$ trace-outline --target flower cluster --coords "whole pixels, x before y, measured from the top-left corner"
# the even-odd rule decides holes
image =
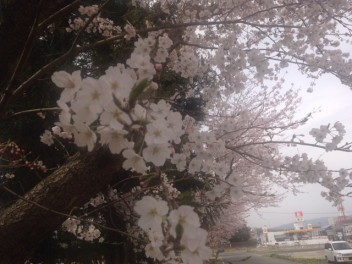
[[[331,151],[337,148],[338,144],[341,143],[346,132],[344,126],[339,122],[335,122],[335,123],[331,128],[330,125],[321,125],[320,128],[314,128],[308,133],[312,136],[313,136],[318,143],[325,143],[326,152],[327,151]],[[331,137],[331,142],[325,142],[325,140],[328,135]]]
[[[3,175],[0,176],[3,177],[7,179],[11,179],[15,177],[16,176],[12,173],[6,173]]]
[[[52,131],[46,130],[45,131],[41,137],[40,135],[40,141],[45,144],[49,146],[50,146],[55,143],[54,142],[55,136],[64,139],[72,139],[72,134],[64,131],[61,131],[61,128],[58,126],[54,126],[53,128],[52,126]]]
[[[47,168],[42,160],[30,160],[27,156],[31,153],[28,153],[14,142],[10,141],[5,143],[0,144],[0,161],[4,169],[13,169],[19,167],[25,167],[31,170],[35,170],[43,172],[47,172]],[[15,174],[11,172],[6,172],[4,177],[8,179],[13,178]]]
[[[98,207],[98,206],[103,204],[107,202],[106,201],[104,195],[101,193],[100,193],[95,196],[96,197],[89,199],[91,200],[87,203],[87,207],[89,205],[94,207]]]
[[[95,240],[99,242],[103,242],[105,238],[101,237],[101,233],[99,229],[98,229],[93,225],[91,224],[88,226],[83,225],[80,220],[73,218],[69,218],[62,224],[62,228],[66,231],[73,234],[78,238],[87,241],[91,241]]]
[[[298,172],[297,179],[296,177],[297,182],[310,183],[314,183],[322,181],[327,182],[332,180],[331,176],[329,175],[328,170],[324,163],[319,160],[314,161],[310,159],[306,153],[300,155],[296,155],[292,157],[285,157],[285,161],[282,163],[285,168],[290,171],[294,171]]]
[[[200,228],[199,218],[192,207],[183,205],[176,209],[169,212],[169,208],[166,202],[162,200],[157,200],[150,196],[144,196],[142,200],[136,202],[134,209],[140,216],[138,222],[138,226],[142,228],[148,235],[149,241],[145,248],[146,256],[161,261],[166,261],[173,260],[178,258],[175,253],[175,248],[181,251],[180,256],[184,264],[202,263],[205,260],[209,259],[211,255],[211,250],[205,244],[207,233],[205,230]]]
[[[147,170],[146,162],[150,162],[156,166],[163,166],[166,159],[170,159],[172,151],[172,143],[179,144],[184,133],[181,114],[171,110],[171,105],[162,100],[157,103],[137,104],[137,97],[148,88],[155,72],[154,66],[151,62],[148,54],[142,53],[143,47],[148,51],[148,45],[154,45],[148,39],[137,42],[136,48],[127,63],[131,68],[120,64],[107,70],[106,74],[97,79],[89,77],[82,79],[78,70],[71,74],[61,71],[53,74],[52,81],[59,87],[63,89],[58,104],[62,110],[57,125],[53,131],[55,135],[68,137],[73,134],[75,145],[82,147],[87,147],[91,152],[98,141],[102,145],[107,145],[113,154],[122,154],[126,159],[122,165],[126,170],[130,169],[144,174]],[[134,150],[134,142],[130,140],[131,131],[145,131],[144,138],[144,150],[137,154]],[[51,133],[46,131],[40,140],[50,146],[53,142]],[[161,46],[166,47],[171,43],[165,35],[158,39]]]
[[[67,32],[77,32],[83,28],[87,23],[89,19],[92,15],[96,15],[93,19],[86,28],[85,31],[88,33],[92,33],[99,34],[104,37],[109,37],[117,35],[121,33],[122,31],[120,27],[115,25],[113,21],[109,19],[101,17],[99,13],[97,16],[99,9],[97,5],[90,6],[80,6],[78,10],[80,14],[80,16],[73,19],[69,19],[68,24],[69,22],[69,27],[65,28]]]

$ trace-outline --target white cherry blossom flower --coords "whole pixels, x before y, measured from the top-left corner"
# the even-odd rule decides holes
[[[169,54],[168,53],[167,49],[163,48],[159,48],[156,53],[156,56],[154,57],[154,61],[158,63],[165,63],[167,60]]]
[[[137,71],[140,80],[146,79],[151,80],[152,80],[154,76],[156,73],[156,71],[153,64],[149,64],[148,67],[140,68]]]
[[[136,104],[136,105],[132,111],[132,113],[131,113],[134,118],[134,119],[139,120],[145,120],[147,115],[147,111],[144,107],[139,104]]]
[[[150,68],[150,67],[154,68],[153,64],[150,62],[151,60],[149,55],[147,54],[142,54],[132,53],[130,58],[126,61],[127,65],[128,65],[132,68],[137,69],[141,69]]]
[[[141,200],[136,202],[134,208],[135,212],[141,216],[138,221],[138,226],[142,228],[142,229],[146,231],[150,231],[158,233],[162,233],[162,228],[161,226],[163,217],[167,214],[169,209],[167,203],[162,200],[158,200],[151,196],[144,196]]]
[[[188,168],[188,172],[192,174],[201,170],[202,164],[202,160],[196,157],[194,158],[193,158],[189,164]]]
[[[182,171],[185,170],[186,166],[186,162],[187,156],[184,154],[180,154],[176,153],[172,155],[171,162],[172,164],[176,165],[176,167],[178,171]]]
[[[135,48],[133,52],[139,54],[149,54],[151,50],[151,46],[153,46],[149,44],[151,44],[153,40],[155,41],[153,38],[150,38],[151,41],[150,42],[145,39],[141,38],[140,38],[134,43],[135,47]]]
[[[98,119],[99,115],[99,113],[95,111],[96,109],[91,107],[88,103],[81,101],[74,101],[71,106],[72,111],[74,112],[72,115],[72,119],[74,123],[79,122],[85,123],[88,125],[92,124],[92,123]]]
[[[168,128],[170,132],[169,136],[170,140],[177,144],[181,143],[181,138],[180,138],[184,133],[184,131],[182,127],[182,117],[180,113],[179,112],[175,112],[171,111],[167,114],[166,118],[167,128]]]
[[[183,230],[183,234],[188,234],[189,231],[193,231],[193,229],[200,226],[200,223],[198,215],[194,212],[194,208],[190,206],[185,205],[181,205],[177,210],[172,210],[170,213],[168,218],[171,225],[170,232],[170,234],[174,236],[176,238],[177,234],[176,233],[176,229],[177,225],[181,225]]]
[[[163,243],[164,237],[163,233],[152,231],[147,231],[149,240],[150,241],[152,246],[155,247],[160,247]]]
[[[220,162],[214,165],[213,166],[213,170],[215,174],[222,178],[224,178],[227,174],[229,169],[227,165],[223,162]]]
[[[153,244],[151,243],[150,243],[146,245],[145,249],[145,253],[147,257],[152,258],[155,260],[156,259],[160,261],[161,261],[165,259],[165,257],[161,251],[159,247],[151,245]]]
[[[75,94],[81,87],[82,80],[80,71],[73,71],[72,75],[64,71],[57,71],[59,72],[54,72],[54,73],[51,77],[51,79],[54,83],[57,86],[64,89],[61,94],[60,99],[61,101],[66,102],[67,102],[73,99]]]
[[[122,167],[126,170],[132,169],[132,170],[142,174],[145,174],[148,169],[143,158],[139,155],[135,153],[133,149],[125,149],[122,154],[126,158],[124,162],[123,163]]]
[[[181,243],[186,249],[181,251],[181,256],[183,263],[188,264],[202,264],[204,260],[208,260],[212,255],[212,250],[208,247],[205,244],[207,237],[207,233],[204,229],[198,228],[193,228],[188,230],[187,236],[182,236]]]
[[[125,36],[126,39],[129,40],[132,38],[134,38],[136,35],[136,30],[132,25],[128,24],[126,24],[124,28],[124,30],[125,30],[127,34]]]
[[[169,38],[167,34],[166,33],[164,34],[158,38],[158,43],[160,48],[161,47],[165,49],[167,49],[171,47],[173,43],[173,41]]]
[[[151,110],[153,111],[152,114],[153,117],[158,118],[166,117],[170,110],[171,106],[171,105],[166,102],[166,101],[162,99],[163,100],[159,100],[157,104],[153,103],[150,105]]]
[[[85,124],[81,123],[75,123],[75,129],[76,129],[74,133],[74,141],[76,145],[80,147],[84,147],[87,146],[88,151],[92,151],[94,147],[97,140],[97,137],[94,131],[90,129],[90,127]]]
[[[172,132],[167,126],[165,119],[159,119],[151,123],[146,126],[147,130],[147,132],[145,135],[145,141],[146,141],[148,145],[153,144],[160,144],[167,143]]]
[[[167,144],[151,144],[143,150],[143,155],[144,159],[148,162],[152,162],[155,166],[160,166],[164,165],[165,161],[170,158],[171,152],[171,147]]]
[[[88,230],[80,232],[80,233],[78,237],[83,240],[88,241],[92,241],[99,238],[101,234],[100,230],[95,227],[94,225],[90,225],[88,228]]]
[[[340,122],[335,122],[334,126],[336,130],[337,130],[339,134],[345,134],[346,132],[344,125]]]
[[[81,222],[82,221],[75,219],[71,218],[67,218],[65,222],[63,222],[62,227],[67,231],[74,234],[76,233],[78,226]]]
[[[101,125],[107,125],[112,127],[113,128],[117,129],[121,124],[125,124],[130,125],[132,122],[130,118],[126,113],[122,111],[113,103],[110,103],[104,106],[104,110],[101,114],[99,119]]]
[[[62,101],[58,100],[60,101],[57,101],[58,106],[61,108],[61,111],[59,115],[59,122],[63,125],[70,125],[71,123],[71,114],[70,109],[66,103]]]
[[[131,91],[135,83],[135,81],[130,74],[126,69],[119,66],[115,67],[110,67],[106,72],[106,74],[101,77],[100,77],[99,81],[102,86],[105,87],[110,90],[115,97],[117,99],[121,102],[128,100]]]
[[[108,145],[111,152],[111,153],[116,154],[120,154],[123,149],[128,149],[133,147],[134,143],[130,141],[127,140],[125,136],[129,133],[123,129],[122,125],[120,125],[120,128],[105,127],[100,130],[99,132],[101,137],[100,138],[100,143],[104,145]]]
[[[89,105],[89,107],[93,113],[101,113],[104,105],[109,104],[112,100],[111,94],[109,90],[105,87],[100,85],[100,83],[95,79],[89,77],[85,79],[84,79],[82,83],[82,88],[77,94],[77,101],[78,101],[83,105]]]
[[[53,127],[52,128],[52,133],[59,136],[61,133],[61,128],[59,126],[55,126]]]
[[[52,146],[50,145],[54,144],[53,136],[51,132],[52,131],[46,130],[45,130],[44,134],[40,136],[40,141],[45,144],[49,146]]]
[[[7,179],[13,179],[15,176],[15,174],[11,173],[5,173],[3,176]]]
[[[216,200],[214,199],[220,197],[224,195],[226,191],[226,186],[222,185],[217,185],[213,186],[212,190],[206,192],[206,196],[211,200]]]

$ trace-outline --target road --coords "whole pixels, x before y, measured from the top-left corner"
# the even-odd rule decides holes
[[[218,264],[227,264],[231,263],[238,264],[236,263],[251,264],[292,264],[292,262],[290,261],[279,259],[268,257],[261,255],[245,251],[236,251],[234,252],[224,252],[220,254],[218,260]]]

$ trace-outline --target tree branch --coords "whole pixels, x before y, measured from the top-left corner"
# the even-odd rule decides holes
[[[326,147],[324,146],[319,145],[310,143],[299,142],[293,141],[275,141],[274,140],[270,141],[254,142],[246,143],[232,147],[230,148],[242,148],[248,146],[256,145],[275,144],[292,144],[306,146],[312,147],[319,148],[326,150]],[[350,149],[338,148],[333,149],[336,151],[348,152],[352,152],[352,150]]]
[[[102,148],[93,152],[85,154],[78,154],[69,159],[66,163],[42,181],[23,197],[26,198],[18,200],[13,204],[4,210],[0,216],[0,241],[6,241],[6,243],[0,243],[0,263],[22,263],[39,247],[43,240],[65,220],[73,208],[82,206],[84,203],[88,202],[91,197],[108,186],[116,174],[122,171],[122,158],[118,156],[114,156],[107,150]],[[52,212],[59,212],[63,214],[55,214]],[[42,208],[50,208],[50,211]]]
[[[78,6],[81,2],[81,0],[75,0],[75,1],[59,10],[53,14],[51,15],[43,21],[38,24],[37,31],[41,31],[42,30],[49,25],[53,23],[58,19],[65,15],[69,12],[71,11]]]
[[[33,42],[36,32],[37,25],[40,13],[40,10],[44,0],[40,0],[38,4],[34,20],[32,24],[32,26],[22,51],[19,59],[9,81],[8,82],[4,91],[5,94],[9,92],[13,82],[16,77],[17,77],[18,73],[22,68],[32,48],[33,44]]]

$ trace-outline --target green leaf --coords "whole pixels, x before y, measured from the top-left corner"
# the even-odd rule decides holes
[[[133,88],[130,94],[129,99],[129,105],[130,109],[134,107],[138,98],[144,91],[149,85],[149,82],[147,78],[145,78],[136,85]]]
[[[177,239],[181,239],[182,235],[184,230],[182,224],[178,223],[175,228],[176,233],[176,237]]]

